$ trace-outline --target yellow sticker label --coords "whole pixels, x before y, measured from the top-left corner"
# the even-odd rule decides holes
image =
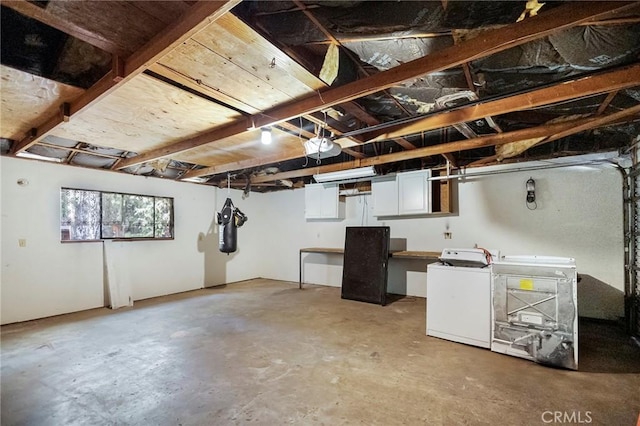
[[[519,283],[521,291],[522,290],[533,290],[534,286],[532,285],[534,284],[533,280],[529,279],[520,279],[520,283]]]

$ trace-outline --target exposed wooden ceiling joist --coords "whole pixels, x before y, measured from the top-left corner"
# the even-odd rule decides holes
[[[109,73],[69,105],[69,114],[58,113],[52,116],[41,126],[31,131],[21,140],[12,146],[10,153],[14,154],[24,150],[36,143],[62,123],[68,121],[70,117],[95,103],[137,75],[143,72],[160,58],[187,39],[223,15],[236,5],[241,0],[212,1],[204,0],[193,5],[173,24],[157,35],[138,51],[124,61],[114,56],[113,69]]]
[[[425,32],[415,31],[413,32],[409,32],[405,34],[397,34],[389,35],[385,34],[381,35],[369,35],[341,34],[335,38],[342,43],[364,42],[397,40],[406,39],[445,37],[450,37],[453,33],[450,31],[434,32]],[[325,40],[323,41],[311,41],[306,44],[310,45],[320,45],[331,44],[332,40]]]
[[[640,104],[633,107],[611,114],[539,126],[532,128],[446,143],[420,148],[413,150],[394,153],[347,162],[307,168],[274,174],[267,176],[260,176],[252,179],[252,183],[257,183],[308,176],[319,173],[325,173],[353,168],[384,164],[436,155],[506,144],[522,140],[547,137],[542,143],[568,136],[588,130],[625,121],[640,114]]]
[[[298,9],[303,12],[308,19],[326,36],[331,43],[341,47],[343,47],[340,41],[336,39],[333,35],[315,16],[311,11],[309,7],[299,0],[292,0]],[[354,102],[348,102],[341,105],[345,110],[363,122],[369,125],[379,124],[381,122],[371,115],[364,109]],[[369,76],[366,70],[349,54],[347,49],[342,50],[350,56],[351,60],[365,76]],[[407,149],[412,149],[416,147],[402,138],[398,138],[397,143]],[[385,94],[397,104],[401,108],[403,108],[399,102],[385,91]],[[362,143],[362,141],[354,140],[358,143]]]
[[[255,123],[259,127],[313,112],[369,95],[403,82],[431,73],[448,69],[476,59],[482,58],[571,27],[598,16],[630,7],[635,2],[595,2],[584,8],[576,9],[575,5],[567,5],[559,6],[549,13],[544,13],[517,23],[483,33],[483,37],[477,37],[438,51],[388,70],[338,87],[325,90],[317,94],[289,104],[266,111],[255,119]]]
[[[548,35],[616,11],[624,10],[635,2],[597,2],[583,8],[576,8],[574,4],[559,6],[549,13],[542,13],[526,20],[484,33],[482,37],[471,39],[383,72],[334,88],[329,88],[318,93],[290,103],[267,110],[248,119],[241,119],[193,138],[188,138],[171,145],[150,151],[123,161],[117,166],[123,168],[168,156],[245,132],[249,128],[268,126],[300,116],[312,113],[368,95],[420,76],[458,66],[464,63],[502,51]]]
[[[453,153],[448,152],[446,153],[441,154],[453,167],[457,167],[457,162],[454,156],[453,157]]]
[[[444,111],[406,125],[401,125],[368,134],[369,141],[379,141],[408,135],[449,126],[454,124],[471,121],[489,116],[495,116],[507,113],[595,95],[629,88],[640,85],[640,63],[624,68],[580,78],[574,80],[500,99],[481,103],[451,111]]]
[[[372,116],[367,112],[359,105],[355,102],[349,102],[340,105],[347,112],[355,117],[359,120],[365,123],[370,126],[380,124],[380,121],[376,118]],[[407,150],[417,148],[411,143],[403,138],[397,138],[393,141],[402,147]]]
[[[599,115],[605,112],[607,108],[613,99],[618,93],[618,91],[611,91],[606,97],[603,101],[598,108],[595,115]]]
[[[294,4],[300,8],[305,15],[322,33],[326,35],[331,43],[341,47],[345,53],[357,67],[364,76],[368,77],[371,75],[361,65],[357,59],[353,57],[349,50],[344,48],[341,42],[333,36],[333,35],[314,15],[311,11],[307,9],[302,1],[298,0],[293,0]],[[381,123],[377,119],[369,114],[357,105],[352,102],[348,102],[342,105],[347,110],[351,110],[359,114],[361,118],[365,119],[363,121],[370,125],[373,125]],[[403,111],[405,114],[410,115],[404,106],[386,90],[382,90],[385,96],[393,101],[399,109]],[[403,138],[396,138],[395,141],[405,149],[414,149],[415,146]]]
[[[617,70],[598,74],[524,93],[515,96],[500,99],[451,111],[443,111],[407,125],[400,126],[372,135],[371,141],[392,139],[397,137],[450,126],[455,124],[482,118],[488,116],[501,114],[550,104],[556,102],[598,94],[632,87],[640,85],[640,63]],[[276,156],[259,158],[241,162],[241,164],[233,164],[206,168],[190,172],[188,177],[204,176],[228,171],[237,166],[244,168],[255,167],[281,161],[302,157],[302,153],[297,156],[289,154],[280,158]]]
[[[73,154],[82,153],[95,156],[113,159],[120,159],[121,157],[114,155],[110,154],[106,154],[82,148],[83,143],[79,143],[72,147],[68,147],[62,146],[40,141],[37,145],[59,150],[69,151]],[[68,162],[73,158],[69,157],[66,162]]]
[[[196,169],[183,174],[182,179],[200,177],[235,171],[246,169],[266,164],[272,164],[281,161],[293,160],[304,156],[304,152],[301,147],[300,152],[296,152],[284,155],[280,154],[276,154],[259,158],[254,158],[227,163],[217,166],[213,166],[202,169]]]

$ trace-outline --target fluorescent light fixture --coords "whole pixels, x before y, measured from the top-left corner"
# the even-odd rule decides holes
[[[202,183],[207,181],[209,179],[206,177],[191,177],[189,178],[185,178],[181,179],[182,181],[198,183]]]
[[[30,159],[61,163],[63,159],[52,157],[48,157],[23,151],[16,154],[17,157],[27,158]]]
[[[373,166],[368,166],[366,167],[343,170],[334,172],[319,174],[315,174],[314,178],[316,182],[320,183],[336,181],[357,179],[373,177],[377,174]]]
[[[271,127],[266,127],[268,128],[262,128],[261,131],[261,143],[265,145],[267,145],[271,144],[272,140]]]

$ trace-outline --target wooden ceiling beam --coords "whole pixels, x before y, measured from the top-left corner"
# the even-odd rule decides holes
[[[394,41],[400,39],[416,39],[425,38],[446,37],[450,37],[453,33],[450,31],[434,32],[424,32],[417,31],[413,32],[408,32],[405,34],[395,35],[374,35],[342,34],[335,38],[342,43],[362,42],[383,41]],[[308,45],[323,45],[333,43],[329,40],[325,40],[323,41],[311,41],[304,44]]]
[[[338,41],[324,26],[313,14],[313,13],[309,11],[307,7],[302,1],[298,0],[292,0],[293,2],[303,13],[328,39],[332,43],[337,45],[341,44]]]
[[[617,70],[590,76],[517,95],[513,97],[501,99],[452,111],[444,111],[405,126],[400,126],[380,134],[372,134],[372,141],[391,139],[408,134],[439,128],[492,115],[499,115],[508,112],[540,106],[573,98],[593,95],[640,85],[640,63]],[[251,125],[250,120],[233,123],[202,135],[181,142],[180,150],[185,151],[194,147],[203,145],[202,141],[209,140],[212,136],[218,139],[235,135],[240,131],[246,131]],[[241,168],[247,168],[302,157],[293,155],[287,155],[279,157],[275,156],[267,158],[254,159],[198,170],[188,177],[200,176],[220,173],[232,170],[236,167]],[[171,145],[164,148],[124,160],[118,164],[117,169],[125,168],[158,158],[172,154],[177,145]]]
[[[95,156],[112,159],[119,159],[120,157],[115,155],[107,154],[96,152],[90,150],[84,149],[80,146],[85,144],[81,142],[72,147],[68,147],[52,144],[45,142],[40,141],[37,145],[55,149],[70,151],[70,153],[76,154],[81,153],[89,155]],[[71,160],[70,157],[67,162]]]
[[[347,154],[355,158],[359,159],[368,157],[367,155],[359,151],[349,148],[342,148],[342,152]]]
[[[179,19],[157,35],[138,51],[125,60],[114,55],[112,70],[77,99],[70,104],[68,115],[60,112],[48,118],[43,125],[31,130],[23,139],[13,144],[11,151],[12,155],[23,151],[37,142],[47,135],[63,122],[106,96],[125,83],[146,70],[152,64],[187,39],[217,19],[241,1],[239,0],[213,1],[203,0],[190,7]]]
[[[600,115],[605,112],[605,111],[609,105],[618,93],[618,91],[617,90],[609,93],[602,102],[597,109],[596,114],[596,115]]]
[[[138,73],[152,65],[180,44],[191,37],[222,16],[238,4],[242,0],[226,0],[218,1],[202,0],[192,6],[173,24],[153,38],[137,52],[128,57],[125,63],[125,75],[129,75],[133,73]]]
[[[590,118],[586,118],[559,123],[549,124],[516,131],[508,132],[451,142],[395,153],[355,160],[347,162],[307,168],[254,178],[252,183],[256,183],[307,176],[318,173],[323,173],[373,165],[384,164],[431,156],[505,144],[518,141],[543,137],[547,137],[556,139],[592,129],[622,122],[640,114],[640,105],[616,113]]]
[[[256,122],[258,127],[290,119],[299,115],[307,114],[381,91],[408,80],[427,74],[443,70],[509,49],[576,25],[604,14],[630,7],[635,2],[595,2],[584,8],[576,8],[573,3],[560,6],[547,13],[542,13],[523,21],[485,32],[482,37],[477,37],[443,49],[393,68],[335,88],[328,89],[294,102],[270,109],[260,116]]]
[[[457,167],[457,163],[456,159],[453,154],[454,153],[448,152],[447,153],[443,153],[441,154],[453,167]]]
[[[348,113],[354,116],[354,117],[370,126],[380,124],[379,120],[371,115],[366,111],[360,105],[355,102],[349,102],[347,103],[341,104],[341,107]],[[397,138],[393,140],[403,148],[408,150],[417,148],[411,143],[403,138]]]
[[[523,21],[483,33],[483,37],[477,37],[368,77],[334,88],[329,88],[296,101],[272,108],[255,116],[247,122],[243,119],[212,130],[197,137],[183,140],[162,148],[152,150],[138,156],[122,161],[118,167],[126,167],[163,157],[169,156],[228,137],[244,132],[249,128],[268,126],[292,119],[301,115],[305,115],[375,93],[405,81],[430,73],[443,70],[508,49],[597,18],[608,13],[623,10],[631,6],[635,2],[594,2],[583,8],[576,8],[574,4],[561,5],[548,13],[544,12]]]
[[[296,159],[304,157],[304,152],[302,147],[299,152],[290,152],[284,155],[278,154],[257,158],[253,158],[231,162],[216,166],[212,166],[200,169],[195,169],[188,172],[181,176],[181,179],[185,179],[198,177],[209,176],[218,174],[246,169],[279,162]]]
[[[624,89],[640,85],[640,63],[623,68],[579,78],[573,81],[560,83],[555,85],[504,98],[473,105],[455,110],[437,113],[406,125],[400,125],[367,134],[370,142],[395,138],[430,130],[441,128],[490,116],[495,116],[511,112],[529,109],[550,104]]]
[[[216,128],[210,131],[194,137],[182,140],[176,143],[160,148],[155,149],[124,160],[118,164],[117,168],[119,169],[131,167],[142,163],[169,156],[211,143],[212,140],[215,141],[240,134],[248,130],[257,128],[253,124],[251,118],[248,118],[235,121],[227,125]]]
[[[278,154],[257,158],[253,158],[227,163],[221,165],[191,170],[184,174],[181,178],[182,179],[210,176],[222,173],[262,166],[279,162],[303,158],[305,155],[303,148],[298,152],[290,152],[284,155]],[[356,159],[367,158],[363,153],[347,148],[341,150]],[[313,158],[309,157],[309,161],[317,161]]]
[[[278,124],[278,127],[282,127],[282,128],[294,133],[299,136],[302,137],[309,139],[310,138],[315,137],[315,133],[308,131],[303,128],[299,126],[297,126],[289,122],[282,122]]]
[[[599,115],[585,123],[575,123],[571,128],[557,131],[536,146],[557,140],[574,134],[593,129],[617,122],[618,121],[630,117],[638,117],[640,114],[640,104],[614,113],[606,115]]]
[[[345,49],[341,42],[316,18],[312,12],[307,9],[302,1],[298,0],[292,0],[296,6],[300,7],[305,16],[326,36],[330,42],[342,48],[344,53],[348,56],[351,61],[365,77],[369,77],[370,73],[362,66],[358,58],[355,58],[351,51],[349,49]],[[386,90],[381,91],[398,106],[397,107],[407,115],[411,115],[407,109],[393,96]]]
[[[293,0],[293,2],[305,15],[328,39],[332,43],[338,46],[343,47],[341,43],[315,16],[306,6],[301,0]],[[342,105],[346,111],[355,113],[357,118],[370,125],[374,125],[380,123],[376,118],[372,116],[363,108],[353,102],[348,102]],[[370,75],[361,65],[359,61],[353,57],[348,49],[342,50],[347,54],[352,61],[364,76],[369,77]],[[401,103],[386,90],[384,90],[385,95],[389,98],[404,112],[408,115],[410,115]],[[412,149],[416,147],[402,138],[398,138],[397,143],[405,149]]]
[[[622,25],[640,23],[640,17],[635,16],[633,17],[626,17],[618,18],[606,19],[595,21],[586,22],[580,25],[582,26],[592,26],[615,25]]]
[[[588,96],[640,85],[640,63],[617,70],[590,76],[528,92],[508,98],[501,99],[452,111],[444,111],[407,125],[399,126],[383,132],[368,141],[372,142],[397,138],[397,137],[450,126],[461,122],[470,121],[492,115],[498,115],[517,110],[531,108],[578,97]],[[302,156],[287,156],[246,160],[242,162],[196,170],[187,177],[194,177],[220,173],[232,170],[237,166],[241,168],[254,167],[280,161],[285,161]],[[420,158],[411,156],[407,158]],[[422,148],[416,148],[412,151]]]

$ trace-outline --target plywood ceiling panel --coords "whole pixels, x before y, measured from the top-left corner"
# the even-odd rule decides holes
[[[56,136],[88,143],[99,146],[117,148],[130,151],[141,152],[166,145],[181,139],[195,136],[205,131],[235,119],[239,118],[240,114],[146,75],[139,75],[117,89],[111,94],[90,108],[73,117],[68,123],[64,123],[51,133]]]
[[[232,14],[227,14],[222,17],[191,38],[219,54],[243,69],[255,71],[258,76],[294,97],[310,93],[309,90],[315,91],[327,87],[324,83],[270,42],[262,37],[258,33]]]
[[[231,14],[227,14],[208,26],[189,40],[159,61],[160,64],[175,71],[193,80],[217,90],[222,90],[227,95],[258,110],[264,110],[284,102],[310,94],[324,86],[323,83]]]
[[[184,7],[184,2],[176,2],[173,6],[168,2],[162,2],[162,8],[152,14],[147,11],[148,7],[153,7],[152,1],[141,3],[151,3],[136,5],[132,4],[137,2],[111,1],[92,1],[58,0],[49,2],[46,7],[46,12],[56,17],[74,24],[89,31],[97,36],[113,42],[126,55],[132,54],[159,32],[167,26],[168,14],[166,9],[170,7],[174,14],[174,20],[180,16]]]
[[[174,0],[166,1],[152,0],[150,1],[134,0],[126,2],[135,7],[140,9],[146,13],[167,24],[169,24],[176,20],[180,15],[188,10],[189,6],[186,2]]]
[[[291,99],[287,94],[278,90],[268,83],[257,77],[253,74],[242,69],[193,40],[189,40],[158,61],[161,65],[165,66],[207,86],[221,91],[231,97],[258,110],[263,110],[279,103]]]
[[[62,103],[71,101],[83,93],[83,89],[63,84],[11,68],[0,64],[1,81],[2,80],[0,95],[1,99],[0,122],[0,137],[17,140],[22,138],[28,130],[41,124],[51,115],[57,111]]]
[[[250,131],[228,138],[222,139],[211,145],[198,147],[175,156],[177,160],[208,166],[218,166],[239,161],[269,157],[276,155],[287,155],[304,156],[304,150],[298,137],[273,128],[272,133],[272,142],[269,146],[261,143],[259,130]]]

